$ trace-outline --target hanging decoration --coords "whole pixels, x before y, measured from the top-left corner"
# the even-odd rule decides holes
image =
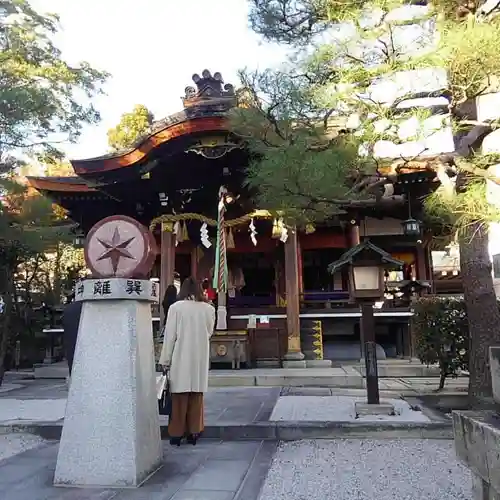
[[[315,226],[313,224],[309,223],[305,225],[305,233],[306,235],[314,233],[316,230]]]
[[[217,235],[215,255],[215,265],[213,281],[213,288],[218,292],[225,293],[227,290],[227,276],[228,274],[226,256],[226,234],[224,224],[224,215],[226,210],[225,201],[225,196],[227,193],[227,189],[223,186],[220,187],[219,194],[217,230]]]
[[[280,217],[279,219],[275,219],[273,223],[272,236],[272,238],[277,239],[284,243],[287,241],[288,237],[288,231],[284,223],[282,218]]]
[[[189,236],[186,222],[180,222],[180,232],[182,240],[178,240],[181,241],[189,241]]]
[[[286,242],[288,238],[288,230],[284,224],[281,230],[280,238],[279,238],[282,243],[286,243]]]
[[[201,227],[200,230],[200,239],[203,246],[208,249],[212,246],[212,242],[211,244],[208,234],[208,232],[207,223],[204,222]]]
[[[158,224],[166,223],[174,223],[178,221],[199,221],[206,224],[208,226],[217,227],[217,220],[212,219],[200,214],[194,213],[185,213],[176,215],[166,214],[162,215],[152,220],[150,224],[150,230],[154,230]],[[224,221],[224,226],[226,228],[239,226],[248,223],[252,218],[261,219],[272,219],[273,217],[269,211],[265,210],[257,210],[255,211],[234,219]]]
[[[174,228],[174,226],[173,222],[169,222],[165,221],[167,222],[161,222],[161,231],[164,232],[173,232]]]
[[[284,226],[283,221],[280,217],[279,219],[274,219],[273,223],[272,234],[272,238],[274,239],[278,239],[281,237],[283,226]]]
[[[150,230],[153,231],[157,225],[161,224],[162,231],[173,231],[176,235],[176,244],[190,239],[187,229],[187,221],[198,221],[202,222],[200,230],[200,237],[202,245],[206,248],[210,248],[212,244],[208,235],[208,226],[217,227],[218,233],[222,228],[224,231],[225,249],[230,248],[235,248],[234,236],[232,230],[232,228],[248,223],[251,241],[255,247],[257,244],[257,234],[254,219],[261,219],[266,220],[273,219],[273,215],[268,210],[257,210],[243,216],[229,220],[225,220],[224,216],[220,220],[220,212],[217,220],[212,219],[200,214],[192,213],[178,214],[176,215],[166,214],[153,219],[150,225]],[[284,243],[288,240],[288,229],[284,222],[282,217],[273,220],[272,237]],[[306,232],[310,233],[315,231],[314,225],[308,225],[311,227],[306,227]],[[225,204],[223,200],[224,208],[225,212]]]
[[[250,238],[254,246],[257,246],[257,241],[256,237],[257,233],[254,222],[254,219],[252,218],[249,225]]]
[[[234,249],[235,247],[234,235],[233,234],[232,229],[230,226],[227,232],[226,243],[226,248],[229,249]]]
[[[178,246],[179,242],[183,242],[179,239],[181,238],[180,224],[178,220],[174,225],[173,228],[173,232],[175,236],[175,246]]]

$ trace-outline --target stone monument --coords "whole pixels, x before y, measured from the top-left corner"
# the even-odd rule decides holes
[[[151,308],[151,304],[159,300],[158,284],[145,279],[152,267],[157,250],[153,235],[134,219],[123,216],[111,216],[97,223],[88,234],[85,246],[85,258],[93,277],[76,285],[75,298],[83,303],[70,386],[54,481],[57,486],[137,487],[162,465],[162,451],[156,390]]]
[[[455,446],[458,457],[471,469],[473,480],[473,500],[500,500],[500,413],[493,410],[487,411],[467,411],[453,412],[453,421]],[[494,397],[500,408],[500,347],[490,347],[490,363]]]

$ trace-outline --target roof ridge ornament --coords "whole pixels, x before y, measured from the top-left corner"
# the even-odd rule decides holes
[[[191,77],[197,88],[188,85],[185,89],[185,96],[182,100],[185,108],[196,106],[204,106],[223,105],[228,109],[235,106],[237,101],[234,86],[231,84],[225,84],[220,72],[217,72],[212,75],[210,71],[206,69],[202,72],[202,76],[196,73]]]

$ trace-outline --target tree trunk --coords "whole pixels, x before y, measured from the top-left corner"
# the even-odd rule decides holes
[[[10,330],[11,326],[10,323],[12,311],[12,278],[10,270],[0,267],[0,290],[4,300],[4,308],[3,312],[0,316],[0,386],[2,385],[5,372],[5,359],[7,351]]]
[[[54,305],[58,305],[61,303],[62,289],[62,274],[61,263],[62,253],[61,244],[58,244],[56,248],[56,254],[54,266],[54,276],[53,281],[54,301],[55,299]]]
[[[440,368],[441,372],[440,375],[440,379],[438,389],[438,391],[440,391],[444,388],[447,375],[445,367],[441,366]]]
[[[469,383],[469,398],[473,406],[484,406],[492,401],[492,385],[489,361],[489,346],[500,345],[500,314],[495,293],[488,250],[488,229],[486,225],[476,222],[465,230],[460,239],[460,257],[461,273],[470,335],[469,370],[470,374]]]

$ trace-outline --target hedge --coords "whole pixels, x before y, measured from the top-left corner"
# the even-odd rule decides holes
[[[433,296],[419,298],[414,305],[414,314],[412,320],[412,332],[415,342],[416,354],[420,361],[428,366],[432,364],[438,364],[440,369],[440,378],[439,389],[443,388],[447,377],[458,377],[460,370],[468,370],[469,350],[469,335],[465,303],[463,299]]]

